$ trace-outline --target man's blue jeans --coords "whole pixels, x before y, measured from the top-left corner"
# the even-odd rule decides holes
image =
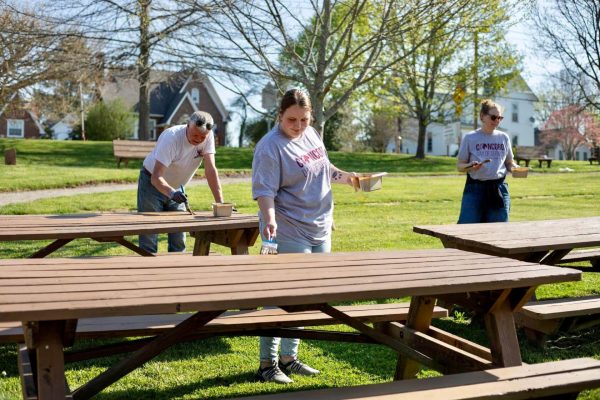
[[[467,183],[464,188],[459,219],[457,224],[476,223],[499,222],[508,222],[510,207],[510,197],[507,183],[503,182],[497,186],[502,196],[503,203],[503,207],[496,207],[490,204],[486,199],[486,185],[477,183]]]
[[[267,361],[276,362],[278,359],[278,348],[281,343],[280,355],[297,358],[300,339],[294,338],[264,337],[260,337],[260,361]],[[289,242],[277,240],[278,249],[278,253],[329,253],[331,250],[331,238],[317,246],[309,246],[301,244],[297,242]],[[261,220],[260,228],[261,236],[264,227]]]
[[[150,176],[142,170],[140,173],[138,181],[137,204],[137,208],[138,212],[184,211],[186,210],[184,204],[178,204],[160,192],[152,185]],[[168,252],[181,252],[185,251],[185,232],[168,233]],[[148,235],[139,235],[139,247],[152,253],[157,253],[157,244],[158,234],[152,234]]]

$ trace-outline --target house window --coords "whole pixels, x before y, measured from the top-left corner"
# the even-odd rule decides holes
[[[562,150],[559,150],[559,160],[563,160],[564,158],[564,154]]]
[[[580,160],[580,153],[581,152],[577,151],[575,153],[575,160]]]
[[[155,140],[156,138],[156,120],[151,118],[149,121],[149,126],[150,138]]]
[[[431,153],[433,150],[433,143],[431,135],[431,133],[429,133],[427,139],[427,152]]]
[[[515,135],[512,140],[512,144],[513,146],[517,146],[518,144],[518,137],[519,136]]]
[[[192,100],[195,105],[199,105],[200,99],[200,93],[198,88],[192,88],[191,93]]]
[[[588,154],[587,152],[583,152],[583,160],[586,161],[588,160]]]
[[[19,119],[8,119],[7,122],[7,137],[24,137],[25,130],[24,127],[24,122],[26,121]]]
[[[519,122],[518,113],[518,104],[516,103],[512,103],[512,122]]]

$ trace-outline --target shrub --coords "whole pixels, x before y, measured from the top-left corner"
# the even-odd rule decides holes
[[[135,121],[135,117],[133,113],[129,111],[123,102],[119,100],[96,103],[88,112],[85,125],[86,133],[86,138],[90,140],[102,140],[123,139],[132,136]]]

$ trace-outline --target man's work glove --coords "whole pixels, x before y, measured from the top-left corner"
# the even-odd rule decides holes
[[[187,202],[187,200],[188,200],[186,196],[183,192],[178,190],[173,192],[171,198],[174,202],[179,203],[179,204]]]

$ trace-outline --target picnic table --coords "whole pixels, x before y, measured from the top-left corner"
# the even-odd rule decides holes
[[[538,285],[581,279],[581,271],[536,264],[453,249],[428,250],[361,252],[319,254],[286,254],[263,256],[192,257],[175,260],[171,257],[142,258],[132,257],[113,257],[89,260],[60,258],[0,260],[0,322],[21,321],[24,330],[28,353],[36,360],[32,372],[37,381],[37,395],[40,400],[65,398],[70,390],[66,388],[64,370],[64,346],[71,343],[78,319],[85,318],[188,312],[196,313],[175,327],[149,341],[146,345],[72,392],[73,399],[89,398],[174,344],[178,343],[229,309],[277,306],[287,311],[318,310],[354,328],[367,338],[390,347],[400,354],[395,378],[413,377],[421,364],[448,374],[522,364],[513,315],[529,298]],[[489,349],[430,326],[436,300],[450,297],[453,302],[482,313],[490,343]],[[392,323],[371,327],[331,305],[331,303],[404,297],[412,296],[406,324]],[[22,362],[20,372],[27,374],[27,364]]]
[[[440,238],[445,247],[459,249],[527,261],[551,265],[558,264],[572,249],[600,246],[600,216],[592,217],[498,223],[432,225],[414,226],[412,231]]]
[[[47,215],[0,215],[0,241],[45,240],[54,240],[50,244],[31,255],[30,258],[42,258],[52,253],[75,239],[90,238],[99,242],[115,242],[143,256],[155,255],[142,249],[124,237],[130,235],[181,232],[188,232],[196,238],[192,255],[208,255],[211,243],[222,245],[231,249],[232,254],[247,254],[249,246],[253,245],[258,236],[258,216],[234,213],[229,217],[214,217],[212,212],[196,212],[194,216],[184,212],[129,212],[127,213],[98,213]]]

